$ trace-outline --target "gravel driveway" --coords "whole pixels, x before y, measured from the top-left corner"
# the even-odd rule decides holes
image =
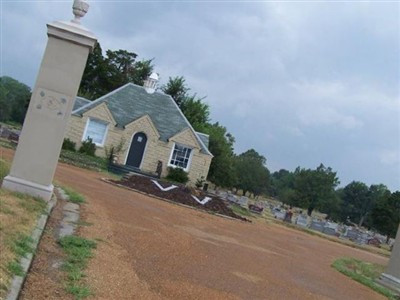
[[[94,224],[83,229],[84,236],[105,240],[99,246],[88,270],[88,279],[96,294],[95,299],[341,299],[386,299],[378,294],[332,269],[329,265],[338,257],[347,256],[385,264],[387,259],[361,250],[355,249],[277,225],[261,223],[248,223],[225,219],[160,201],[135,192],[116,187],[100,181],[99,174],[64,165],[60,165],[57,171],[56,179],[86,195],[88,202],[85,208],[86,221]]]
[[[387,299],[332,269],[329,265],[337,258],[345,256],[383,264],[387,263],[387,259],[380,256],[332,242],[278,225],[261,222],[248,223],[226,219],[171,204],[100,181],[100,174],[60,163],[56,173],[56,181],[73,188],[86,196],[87,202],[82,208],[83,220],[94,225],[82,227],[80,232],[84,237],[101,239],[87,270],[87,281],[95,293],[94,299],[284,299]]]

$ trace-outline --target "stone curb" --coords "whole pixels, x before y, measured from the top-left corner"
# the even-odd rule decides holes
[[[33,241],[32,243],[33,253],[28,253],[25,257],[21,257],[20,264],[23,270],[24,274],[23,276],[19,276],[15,275],[12,280],[8,295],[7,294],[6,300],[17,300],[18,298],[25,280],[29,269],[31,265],[41,237],[51,212],[57,202],[57,198],[54,193],[52,197],[48,204],[47,203],[46,213],[41,215],[38,219],[35,227],[31,235]]]

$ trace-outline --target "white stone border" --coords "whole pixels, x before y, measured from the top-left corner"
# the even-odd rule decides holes
[[[172,185],[166,188],[164,188],[155,180],[150,180],[162,191],[169,191],[176,188],[178,187],[174,185]]]

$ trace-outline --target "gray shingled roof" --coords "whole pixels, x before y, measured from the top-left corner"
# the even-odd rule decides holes
[[[88,104],[92,102],[91,101],[85,98],[81,97],[76,97],[75,102],[73,107],[73,111],[74,111],[82,107],[83,106]]]
[[[208,149],[209,146],[209,135],[199,132],[196,132],[197,135]]]
[[[80,115],[105,102],[116,122],[118,127],[123,127],[146,114],[149,115],[160,135],[160,139],[165,142],[170,138],[180,132],[189,127],[194,132],[192,127],[178,107],[173,99],[168,95],[157,91],[152,94],[147,93],[143,87],[129,83],[96,100],[73,111],[74,115]],[[201,152],[212,155],[208,149],[208,138],[205,144],[206,136],[195,134],[201,146]]]

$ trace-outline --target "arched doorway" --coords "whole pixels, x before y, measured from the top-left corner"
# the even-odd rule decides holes
[[[132,141],[129,151],[128,156],[125,164],[136,168],[140,168],[143,156],[147,141],[147,137],[143,132],[139,132],[134,135]]]

